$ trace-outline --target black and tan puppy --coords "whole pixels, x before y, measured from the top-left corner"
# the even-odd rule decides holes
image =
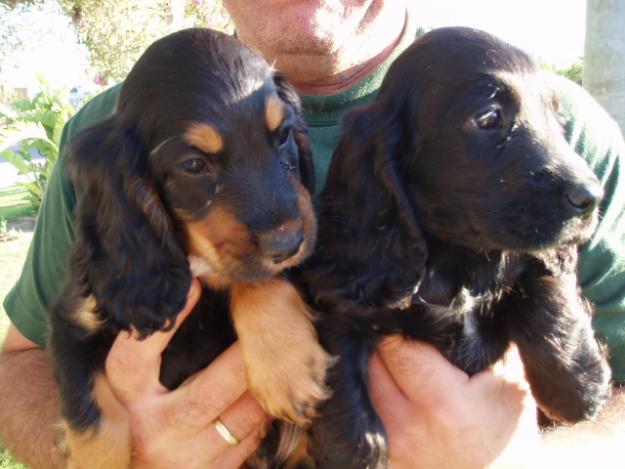
[[[345,120],[343,136],[335,153],[321,203],[318,250],[305,273],[313,300],[322,313],[321,336],[329,352],[340,357],[328,381],[335,394],[321,408],[321,417],[313,424],[314,450],[320,468],[374,468],[386,466],[386,435],[368,394],[367,365],[373,348],[382,336],[397,333],[434,344],[456,365],[472,375],[499,359],[512,341],[517,344],[533,394],[542,410],[555,419],[571,423],[594,416],[609,395],[609,368],[591,327],[590,307],[580,296],[576,278],[577,246],[589,239],[596,225],[602,188],[590,168],[565,142],[556,91],[547,86],[539,69],[525,53],[483,32],[464,28],[447,28],[429,32],[407,49],[390,68],[377,99],[369,106],[351,113]]]
[[[154,43],[138,61],[123,84],[115,114],[81,133],[71,143],[67,166],[79,195],[76,211],[76,239],[70,254],[70,277],[52,313],[49,345],[58,379],[71,466],[91,468],[125,468],[130,462],[130,441],[122,437],[125,423],[107,403],[108,387],[103,373],[104,359],[119,331],[132,330],[142,337],[171,327],[184,305],[192,274],[200,274],[205,285],[202,300],[165,351],[160,380],[171,389],[208,363],[238,337],[246,362],[249,385],[255,396],[271,414],[301,425],[311,420],[317,402],[326,396],[324,380],[328,357],[319,344],[306,307],[282,272],[304,260],[312,251],[317,233],[311,202],[314,174],[297,95],[260,56],[233,38],[204,28],[177,32]]]

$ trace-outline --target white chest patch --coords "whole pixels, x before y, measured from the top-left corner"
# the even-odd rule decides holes
[[[198,256],[193,255],[189,255],[188,260],[191,272],[194,277],[201,277],[208,274],[215,273],[214,269],[202,258]]]

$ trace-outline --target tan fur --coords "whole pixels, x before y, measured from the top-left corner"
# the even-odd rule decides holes
[[[250,284],[233,284],[231,292],[231,313],[245,359],[249,387],[256,398],[270,414],[301,426],[307,424],[316,415],[316,405],[330,396],[325,384],[326,370],[333,360],[319,344],[313,327],[311,314],[294,287],[287,280],[276,278]]]
[[[124,181],[126,194],[130,194],[134,197],[134,201],[140,208],[149,224],[156,233],[163,234],[169,232],[170,221],[168,213],[151,181],[141,177],[129,177]]]
[[[117,400],[113,394],[104,376],[100,374],[95,377],[93,395],[101,411],[101,417],[98,427],[81,433],[71,428],[65,421],[60,424],[64,434],[64,440],[63,445],[68,455],[68,469],[125,469],[129,467],[131,462],[131,439],[130,428],[127,414],[124,408]]]
[[[272,131],[276,130],[283,120],[285,116],[285,106],[283,101],[279,99],[279,97],[275,95],[271,95],[266,99],[265,106],[265,122],[269,130]]]
[[[303,430],[298,436],[297,446],[290,452],[287,460],[284,465],[285,469],[295,469],[299,467],[314,467],[315,465],[313,460],[309,453],[310,449],[311,441],[310,435]]]
[[[86,332],[92,333],[97,332],[103,323],[103,319],[100,317],[95,298],[91,296],[85,298],[81,306],[77,308],[73,314],[73,318],[77,324],[83,328]]]
[[[294,133],[294,137],[300,152],[310,153],[310,144],[308,138],[301,130],[297,129],[296,129]]]
[[[215,208],[209,212],[208,216],[196,222],[187,222],[186,227],[190,242],[189,252],[203,259],[213,271],[203,277],[207,284],[216,288],[222,288],[231,284],[231,275],[236,275],[236,271],[249,255],[253,253],[256,248],[252,240],[252,236],[249,230],[244,224],[237,220],[235,216],[225,208]]]
[[[275,229],[292,229],[296,226],[301,226],[304,241],[298,253],[278,264],[268,257],[262,255],[256,238],[247,226],[237,218],[233,209],[223,204],[211,208],[203,219],[194,221],[189,219],[184,223],[189,241],[185,247],[189,255],[201,258],[206,264],[203,269],[208,273],[201,276],[208,286],[221,289],[229,287],[234,281],[241,280],[241,272],[255,270],[258,276],[270,277],[278,274],[285,269],[299,264],[310,254],[315,244],[317,228],[310,195],[301,183],[295,177],[293,182],[297,195],[299,218],[287,222]]]
[[[184,135],[184,139],[190,144],[196,147],[200,150],[206,153],[219,153],[223,148],[223,139],[220,133],[213,127],[204,123],[196,123],[191,125]]]

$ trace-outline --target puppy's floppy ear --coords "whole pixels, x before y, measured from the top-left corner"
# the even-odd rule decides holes
[[[298,148],[299,156],[299,166],[302,184],[308,190],[310,194],[314,194],[315,184],[315,174],[313,162],[313,158],[308,139],[308,130],[302,114],[301,103],[299,97],[294,89],[281,73],[275,71],[274,79],[279,97],[284,101],[292,108],[295,115],[295,132],[294,136]]]
[[[402,158],[415,156],[412,135],[408,140],[402,130],[398,109],[390,109],[387,103],[376,102],[368,107],[350,113],[344,121],[342,137],[333,157],[325,189],[322,193],[317,264],[313,268],[311,292],[317,301],[341,305],[340,297],[362,305],[378,307],[400,306],[408,300],[421,280],[425,267],[427,248],[425,240],[398,169]]]
[[[185,253],[175,238],[172,220],[163,206],[157,191],[150,179],[147,150],[131,125],[121,125],[115,116],[83,131],[71,142],[69,150],[68,172],[78,190],[78,203],[76,212],[77,230],[76,241],[72,250],[72,282],[80,282],[83,286],[83,295],[95,295],[99,309],[125,328],[132,326],[144,335],[173,325],[175,316],[184,306],[190,281],[190,273]]]

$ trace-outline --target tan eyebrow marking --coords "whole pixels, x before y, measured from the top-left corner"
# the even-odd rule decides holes
[[[271,95],[266,99],[265,108],[265,120],[267,127],[270,131],[276,130],[285,117],[285,106],[282,100],[280,100],[276,95]]]
[[[206,153],[219,153],[223,148],[223,138],[219,132],[212,126],[204,123],[193,123],[184,134],[184,139],[191,145]]]

